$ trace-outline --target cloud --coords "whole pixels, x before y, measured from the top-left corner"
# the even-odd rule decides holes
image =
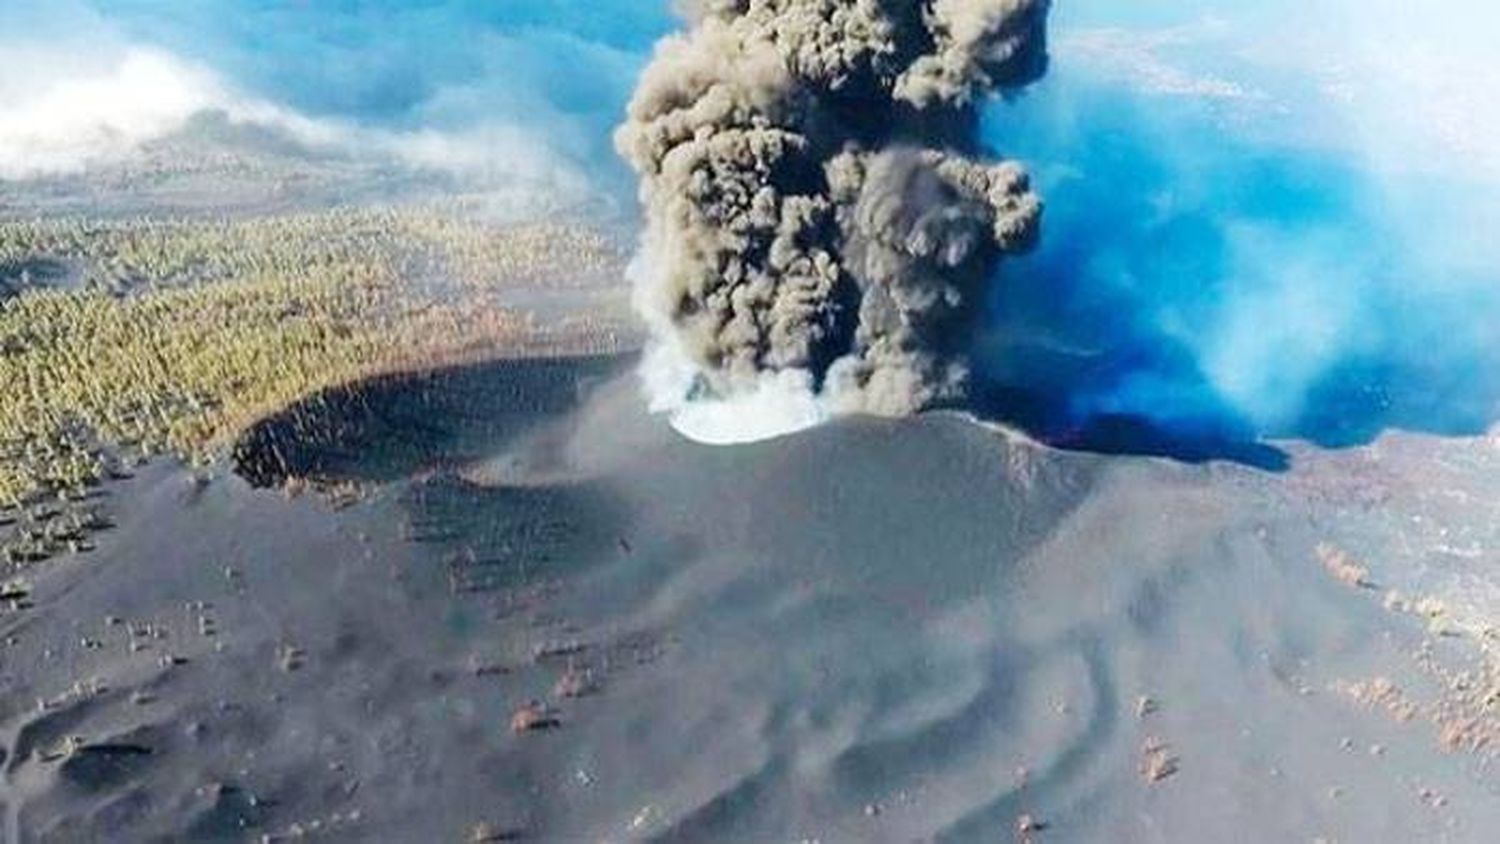
[[[169,140],[190,151],[195,118],[210,114],[275,137],[278,151],[301,150],[310,158],[330,156],[450,179],[467,190],[528,195],[549,208],[604,199],[622,207],[630,193],[624,169],[609,149],[609,134],[653,35],[652,16],[634,4],[606,2],[588,14],[544,4],[392,4],[378,13],[322,4],[261,5],[211,0],[167,13],[159,4],[124,0],[106,5],[62,0],[52,5],[19,3],[0,12],[0,180],[79,174],[138,161],[156,143]]]
[[[521,207],[544,202],[554,206],[585,201],[592,188],[581,169],[556,152],[546,134],[511,124],[480,125],[447,132],[428,128],[402,130],[363,126],[352,121],[311,117],[237,91],[212,71],[155,48],[126,47],[112,58],[68,75],[59,75],[32,89],[8,86],[11,92],[0,104],[0,179],[27,179],[65,175],[132,163],[154,142],[181,136],[201,114],[219,114],[231,124],[267,131],[311,156],[330,156],[462,178],[474,189],[506,190],[534,196],[516,198]]]
[[[140,48],[124,50],[112,61],[71,74],[60,74],[46,82],[31,80],[32,88],[12,81],[0,89],[0,178],[14,179],[79,171],[91,165],[117,162],[138,150],[141,146],[182,128],[192,116],[204,110],[232,105],[232,100],[212,74],[188,65],[161,51]],[[7,63],[45,62],[35,51],[8,52]]]

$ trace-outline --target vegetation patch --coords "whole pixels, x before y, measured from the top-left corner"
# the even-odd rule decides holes
[[[0,508],[27,522],[27,508],[84,499],[90,486],[144,457],[167,452],[197,463],[210,461],[255,420],[323,389],[381,374],[499,356],[548,336],[560,344],[572,336],[593,350],[611,327],[586,317],[549,327],[503,305],[506,288],[568,284],[619,266],[620,251],[597,232],[556,224],[506,228],[466,220],[432,209],[334,210],[319,213],[244,219],[41,220],[0,222],[0,268],[72,267],[77,284],[28,286],[24,277],[6,279],[15,294],[0,301]]]

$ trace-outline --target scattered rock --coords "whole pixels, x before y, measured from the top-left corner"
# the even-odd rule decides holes
[[[1030,814],[1021,814],[1016,822],[1016,830],[1018,835],[1025,839],[1035,833],[1040,832],[1046,829],[1046,824]]]
[[[553,691],[554,696],[561,698],[576,698],[583,697],[598,691],[598,684],[591,669],[574,669],[570,668],[561,675],[555,685]]]
[[[305,652],[301,649],[289,644],[285,644],[278,647],[277,654],[277,665],[280,670],[289,673],[299,669],[305,664]]]
[[[499,662],[488,662],[477,656],[471,656],[469,660],[470,671],[476,677],[504,676],[510,673],[510,668]]]
[[[487,822],[481,822],[470,828],[467,840],[471,844],[490,844],[494,842],[509,842],[521,840],[522,834],[519,830],[502,828]]]
[[[542,662],[547,660],[565,658],[580,655],[587,649],[587,645],[580,642],[563,642],[559,643],[550,643],[537,646],[532,653],[535,661]]]
[[[1142,695],[1137,699],[1136,706],[1136,714],[1139,719],[1143,719],[1155,713],[1159,710],[1159,705],[1157,701],[1149,696]]]
[[[658,813],[654,805],[646,805],[633,817],[629,825],[629,829],[633,832],[642,830],[654,821],[655,817]]]
[[[1158,738],[1149,738],[1142,747],[1142,756],[1139,768],[1142,777],[1149,783],[1156,783],[1166,779],[1177,773],[1179,769],[1179,758],[1171,752],[1170,744]]]
[[[1375,588],[1375,584],[1371,578],[1368,568],[1361,565],[1348,553],[1328,543],[1320,543],[1316,549],[1316,553],[1324,568],[1339,581],[1347,585],[1360,588]]]
[[[561,722],[554,712],[539,701],[531,701],[518,709],[513,715],[510,726],[513,733],[519,734],[531,732],[544,731],[561,727]]]

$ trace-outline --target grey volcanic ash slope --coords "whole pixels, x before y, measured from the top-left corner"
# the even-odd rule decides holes
[[[1377,450],[1311,457],[1286,475],[1055,451],[938,413],[916,421],[841,420],[801,436],[725,450],[694,445],[642,411],[633,378],[614,380],[608,360],[501,362],[455,372],[373,382],[357,401],[313,398],[290,417],[323,422],[329,435],[283,455],[292,467],[366,492],[337,506],[161,463],[142,467],[110,501],[113,522],[94,555],[64,558],[9,582],[0,615],[0,817],[11,841],[265,840],[783,842],[1494,841],[1500,718],[1492,704],[1500,675],[1484,634],[1432,602],[1494,608],[1492,551],[1500,540],[1500,454],[1485,441],[1433,443],[1399,435]],[[283,451],[288,441],[271,435],[245,443],[252,452]]]
[[[965,385],[964,332],[1001,255],[1025,248],[1037,231],[1041,206],[1020,166],[978,156],[976,104],[982,97],[1039,79],[1045,67],[1048,0],[700,0],[687,4],[690,31],[664,42],[645,72],[616,142],[640,175],[649,228],[639,300],[660,341],[680,351],[715,395],[752,391],[766,373],[806,372],[809,384],[840,408],[895,415],[962,398]]]

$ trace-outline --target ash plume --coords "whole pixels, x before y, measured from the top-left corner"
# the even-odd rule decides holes
[[[1036,237],[1042,206],[1019,165],[984,157],[977,138],[977,109],[987,96],[1036,81],[1045,71],[1047,0],[690,0],[683,9],[689,30],[662,42],[640,82],[615,142],[639,175],[648,228],[636,299],[662,346],[673,348],[691,371],[695,393],[728,400],[789,379],[835,410],[900,415],[963,400],[968,372],[964,353],[971,325],[1001,256],[1024,250]]]

